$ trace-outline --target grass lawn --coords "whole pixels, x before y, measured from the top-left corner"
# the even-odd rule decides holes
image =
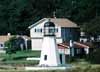
[[[100,68],[87,68],[85,69],[77,68],[73,70],[54,70],[50,71],[46,70],[40,71],[30,71],[22,69],[0,69],[0,72],[100,72]]]
[[[27,61],[26,58],[29,57],[40,57],[40,52],[39,51],[35,52],[37,51],[19,51],[14,54],[0,54],[0,65],[24,65],[22,66],[27,65],[34,65],[38,63],[40,61]]]
[[[62,71],[60,70],[61,71],[56,70],[48,71],[47,70],[43,71],[32,71],[20,70],[0,70],[0,72],[73,72],[71,71]]]
[[[26,58],[29,57],[40,57],[40,52],[39,51],[35,52],[37,51],[20,51],[14,54],[9,54],[11,55],[7,54],[0,54],[0,72],[100,72],[100,65],[97,65],[91,64],[83,60],[78,61],[70,63],[72,65],[76,67],[76,69],[75,70],[71,70],[61,71],[58,70],[54,71],[56,70],[50,71],[26,71],[24,67],[27,66],[33,66],[38,64],[40,62],[38,61],[27,61]]]
[[[19,51],[14,54],[0,54],[0,58],[9,59],[7,60],[12,59],[18,59],[19,57],[19,59],[23,58],[32,57],[40,57],[40,51]]]

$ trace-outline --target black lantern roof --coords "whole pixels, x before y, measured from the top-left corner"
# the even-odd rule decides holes
[[[46,22],[44,25],[44,27],[55,27],[55,24],[54,23],[49,21],[50,22]]]

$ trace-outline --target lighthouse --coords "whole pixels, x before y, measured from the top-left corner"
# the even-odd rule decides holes
[[[51,23],[50,20],[44,24],[44,34],[42,46],[41,55],[39,65],[42,66],[57,66],[61,65],[60,60],[58,49],[56,42],[55,33],[55,25],[52,21]]]
[[[43,39],[42,46],[40,58],[37,59],[39,60],[39,64],[36,66],[25,67],[26,70],[61,70],[72,69],[73,67],[67,64],[65,64],[65,60],[63,59],[65,59],[64,55],[64,51],[61,58],[61,55],[59,55],[58,47],[56,42],[55,29],[55,24],[49,20],[50,21],[45,22],[43,28],[43,36],[44,34]],[[36,60],[37,58],[29,58],[27,59],[32,59]],[[61,59],[62,57],[62,61]]]

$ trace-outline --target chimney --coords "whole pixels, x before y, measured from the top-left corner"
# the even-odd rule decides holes
[[[11,33],[9,33],[6,35],[11,36]]]
[[[56,12],[54,10],[53,15],[53,17],[56,18]]]

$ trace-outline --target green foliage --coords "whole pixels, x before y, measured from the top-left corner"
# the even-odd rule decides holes
[[[0,3],[0,22],[2,23],[1,26],[0,30],[2,33],[2,29],[5,29],[5,32],[9,32],[14,33],[15,32],[16,34],[16,28],[18,24],[19,18],[18,17],[22,14],[20,12],[23,10],[26,5],[26,1],[28,0],[1,0]]]
[[[31,66],[35,65],[39,63],[39,61],[34,61],[30,60],[32,61],[22,60],[10,60],[6,61],[0,62],[0,64],[5,65],[13,65],[22,66],[20,65],[25,66],[23,65]]]
[[[0,71],[1,72],[17,72],[15,71],[20,72],[100,72],[100,68],[87,68],[85,69],[77,68],[73,70],[42,70],[36,71],[26,70],[22,69],[18,70],[15,68],[10,69],[6,68],[2,68]]]
[[[100,27],[100,24],[99,26],[100,22],[100,16],[97,17],[86,23],[84,23],[83,27],[85,32],[89,35],[94,35],[92,36],[100,35],[100,29],[99,31]]]
[[[0,28],[0,34],[5,34],[9,32],[10,32],[14,34],[26,34],[29,32],[26,30],[28,26],[34,23],[42,18],[47,17],[53,17],[53,13],[55,10],[56,16],[56,17],[61,18],[68,18],[76,22],[80,25],[81,25],[85,22],[89,21],[94,18],[96,17],[96,12],[98,16],[100,12],[99,11],[100,6],[99,4],[99,0],[98,1],[97,3],[96,0],[62,0],[64,1],[60,0],[0,0],[0,25],[1,23]],[[95,10],[96,8],[97,6],[97,10]],[[92,31],[95,30],[94,28]],[[5,29],[5,31],[2,30]]]
[[[5,46],[8,48],[5,49],[7,53],[12,54],[10,53],[15,53],[20,50],[24,50],[25,49],[25,45],[24,40],[23,38],[14,36],[15,37],[11,37],[7,42],[6,40]],[[22,43],[22,47],[21,45]]]
[[[16,41],[17,41],[16,37],[13,37],[9,39],[5,44],[5,46],[8,48],[5,49],[8,54],[15,53],[17,49],[16,46]]]
[[[87,56],[87,60],[91,62],[89,63],[100,64],[100,48],[94,48],[93,52],[92,52]]]
[[[24,59],[28,57],[40,57],[40,51],[17,51],[16,53],[12,54],[8,55],[10,54],[0,54],[0,58],[2,58],[6,60],[15,60]]]
[[[0,54],[0,58],[4,59],[1,61],[0,60],[0,64],[11,65],[34,65],[38,63],[40,61],[32,61],[34,60],[30,61],[27,61],[26,58],[29,57],[40,57],[40,51],[18,51],[14,54]]]

